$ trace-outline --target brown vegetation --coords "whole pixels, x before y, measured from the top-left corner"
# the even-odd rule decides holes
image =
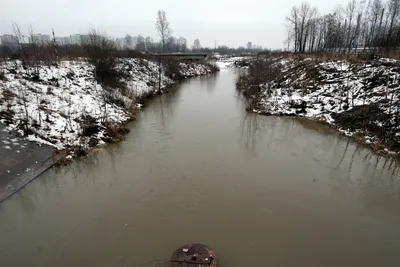
[[[86,53],[87,58],[90,63],[94,65],[95,69],[95,78],[98,82],[107,87],[114,88],[120,88],[124,86],[121,82],[121,78],[122,78],[124,74],[122,70],[117,69],[118,65],[118,58],[116,52],[116,48],[114,42],[113,42],[105,36],[98,33],[93,29],[88,36],[88,40],[83,44],[83,48]]]
[[[256,109],[260,103],[265,91],[261,86],[266,83],[271,81],[278,77],[281,73],[281,71],[278,64],[276,64],[276,58],[267,56],[259,56],[249,64],[248,72],[242,72],[238,77],[236,83],[236,87],[239,92],[243,94],[245,101],[246,101],[247,109],[251,110]]]

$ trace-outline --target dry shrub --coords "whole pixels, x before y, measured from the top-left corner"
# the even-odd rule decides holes
[[[103,141],[110,143],[119,142],[125,139],[125,135],[131,131],[125,126],[127,125],[123,124],[111,124],[111,123],[106,125],[106,129],[107,139],[106,137]]]
[[[166,57],[168,58],[163,58],[161,61],[162,65],[165,67],[165,75],[170,78],[174,80],[182,80],[185,78],[182,74],[181,76],[181,71],[180,62],[177,60],[173,58],[170,58]]]
[[[53,161],[55,165],[67,165],[72,162],[72,154],[75,157],[83,156],[87,154],[87,151],[78,146],[74,146],[76,147],[71,147],[60,150],[55,151],[52,157]]]
[[[211,73],[215,73],[221,70],[219,68],[215,63],[209,62],[203,62],[200,64],[202,64],[210,68],[211,72]]]
[[[135,121],[136,119],[136,114],[138,107],[137,109],[137,105],[136,101],[132,101],[128,108],[127,107],[127,111],[129,115],[129,119],[130,123],[131,121]]]
[[[120,88],[125,85],[120,81],[124,74],[122,70],[118,69],[118,63],[117,50],[113,41],[107,38],[106,36],[99,34],[93,29],[88,35],[88,39],[84,41],[83,47],[87,57],[90,63],[94,65],[95,69],[95,77],[98,82],[108,87],[115,88]]]
[[[69,164],[72,160],[69,156],[71,154],[72,150],[71,148],[66,148],[68,149],[64,149],[55,151],[52,157],[53,161],[55,165],[65,165]]]
[[[240,74],[237,80],[236,84],[236,88],[242,93],[245,98],[247,106],[247,109],[256,109],[263,96],[264,89],[260,86],[274,80],[281,74],[281,71],[278,64],[274,57],[264,56],[258,56],[256,60],[252,61],[249,66],[248,71]]]
[[[100,127],[101,126],[97,125],[97,120],[91,116],[89,115],[83,115],[81,118],[80,122],[82,130],[82,136],[88,137],[92,136],[96,134],[100,131]]]

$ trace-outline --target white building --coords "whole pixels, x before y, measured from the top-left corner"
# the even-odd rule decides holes
[[[30,43],[33,43],[41,45],[46,45],[50,44],[50,35],[40,34],[33,34],[29,39]]]
[[[70,35],[70,43],[73,45],[81,45],[82,41],[81,36],[80,34],[72,34],[74,35]]]
[[[56,45],[62,46],[63,44],[63,38],[61,37],[55,37],[55,41]]]
[[[90,40],[89,35],[81,35],[81,44],[85,44],[89,43]]]
[[[5,46],[17,46],[18,44],[18,38],[16,36],[9,34],[5,34],[0,37],[1,41],[1,44]]]
[[[65,37],[62,37],[62,44],[65,45],[70,45],[71,44],[71,40],[69,36]]]
[[[61,46],[68,45],[70,42],[70,38],[68,37],[55,37],[55,41],[57,45]]]

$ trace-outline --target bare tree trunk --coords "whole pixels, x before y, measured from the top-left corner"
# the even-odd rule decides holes
[[[400,0],[390,0],[390,4],[389,13],[391,13],[390,21],[390,25],[389,27],[387,36],[386,41],[386,46],[389,48],[392,36],[393,30],[394,25],[395,21],[399,15],[400,4]]]
[[[381,14],[381,16],[379,26],[378,40],[377,41],[376,47],[380,46],[381,44],[380,45],[381,39],[381,35],[383,34],[382,31],[382,27],[383,19],[385,10],[383,7]]]

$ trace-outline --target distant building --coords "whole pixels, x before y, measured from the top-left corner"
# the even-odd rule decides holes
[[[5,34],[1,36],[0,35],[1,43],[2,45],[7,46],[18,46],[18,38],[16,36],[9,34]]]
[[[40,34],[32,34],[30,38],[29,37],[29,42],[32,43],[43,45],[48,45],[50,42],[50,35]]]
[[[89,35],[81,35],[81,44],[85,44],[89,43],[90,40]]]
[[[71,40],[69,36],[65,37],[55,37],[56,44],[60,46],[72,45],[71,44]]]
[[[64,46],[63,42],[63,38],[61,37],[55,37],[55,41],[56,45],[62,46],[63,44]]]
[[[69,36],[67,37],[62,37],[62,45],[70,45],[71,44],[71,40]]]
[[[76,34],[72,34],[72,35],[64,37],[56,37],[56,44],[59,45],[63,46],[66,45],[79,45],[79,46],[89,41],[89,37],[88,35]]]
[[[72,34],[74,35],[70,35],[70,43],[73,45],[80,45],[82,41],[81,39],[81,35],[79,34]]]
[[[72,34],[74,35],[70,35],[70,44],[75,45],[81,45],[88,42],[89,41],[89,37],[88,35],[76,34]]]

